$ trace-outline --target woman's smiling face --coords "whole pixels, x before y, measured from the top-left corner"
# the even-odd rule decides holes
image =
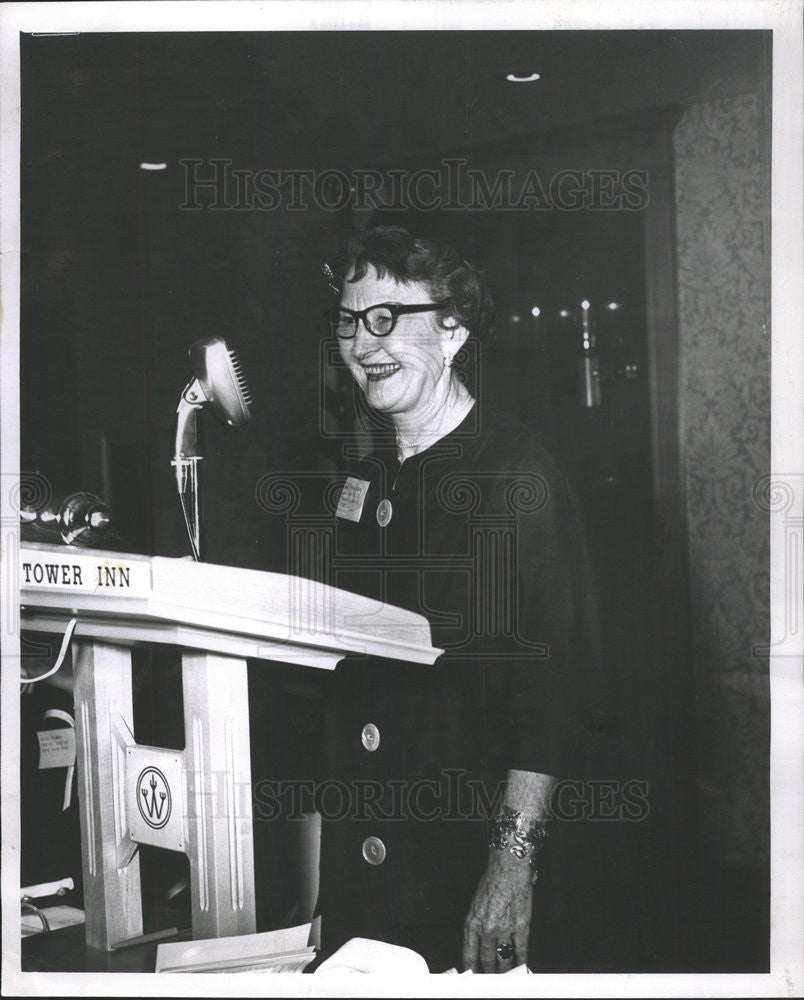
[[[436,388],[444,370],[444,348],[454,332],[439,325],[436,312],[400,314],[391,333],[384,337],[377,337],[370,333],[361,320],[353,338],[339,340],[340,353],[371,407],[387,414],[413,414],[426,410],[436,395]],[[364,277],[354,283],[344,282],[340,305],[346,309],[359,310],[385,303],[404,305],[429,303],[433,301],[429,289],[422,283],[400,284],[391,276],[379,277],[374,267],[369,267]]]

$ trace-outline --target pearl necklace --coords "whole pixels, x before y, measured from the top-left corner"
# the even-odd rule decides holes
[[[470,394],[461,406],[458,412],[458,418],[451,427],[447,423],[448,429],[447,431],[438,430],[425,435],[419,440],[415,442],[406,441],[401,436],[396,435],[397,450],[409,450],[418,448],[427,441],[436,440],[444,436],[460,424],[475,402],[474,398]]]
[[[397,434],[397,453],[400,465],[391,487],[391,494],[395,490],[405,459],[400,452],[404,450],[417,449],[426,441],[439,439],[454,430],[463,420],[476,401],[469,395],[456,411],[452,421],[443,423],[444,429],[425,435],[417,442],[406,442]],[[376,519],[381,528],[386,528],[393,517],[393,506],[389,497],[385,497],[380,500],[376,510]]]

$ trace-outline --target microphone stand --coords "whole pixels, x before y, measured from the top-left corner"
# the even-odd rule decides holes
[[[177,423],[175,457],[170,464],[175,468],[177,488],[194,561],[201,561],[202,549],[202,537],[199,463],[202,459],[198,446],[198,412],[203,406],[205,398],[198,379],[192,379],[184,389],[177,410]]]
[[[199,562],[202,557],[202,517],[200,491],[200,455],[198,440],[198,411],[207,405],[215,416],[231,426],[239,426],[250,419],[250,396],[237,355],[228,349],[222,338],[207,338],[191,345],[189,353],[190,366],[194,377],[183,390],[177,410],[175,457],[171,463],[175,470],[178,493],[194,560]]]

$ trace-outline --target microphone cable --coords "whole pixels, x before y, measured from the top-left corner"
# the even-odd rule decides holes
[[[52,676],[61,668],[72,638],[74,630],[79,620],[74,616],[69,622],[63,638],[58,656],[54,665],[47,671],[39,676],[31,677],[20,676],[20,683],[23,685],[36,683]]]

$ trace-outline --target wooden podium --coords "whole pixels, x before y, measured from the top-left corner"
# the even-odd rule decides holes
[[[190,861],[193,937],[202,939],[255,932],[255,909],[249,725],[246,657],[332,670],[345,654],[372,655],[431,664],[442,651],[432,646],[429,622],[425,617],[302,578],[188,561],[23,542],[20,552],[22,628],[47,633],[64,632],[71,618],[77,618],[73,640],[74,700],[87,945],[106,950],[143,932],[138,847],[140,843],[184,852]],[[133,738],[131,647],[148,641],[181,646],[185,741],[184,751],[138,745]]]

